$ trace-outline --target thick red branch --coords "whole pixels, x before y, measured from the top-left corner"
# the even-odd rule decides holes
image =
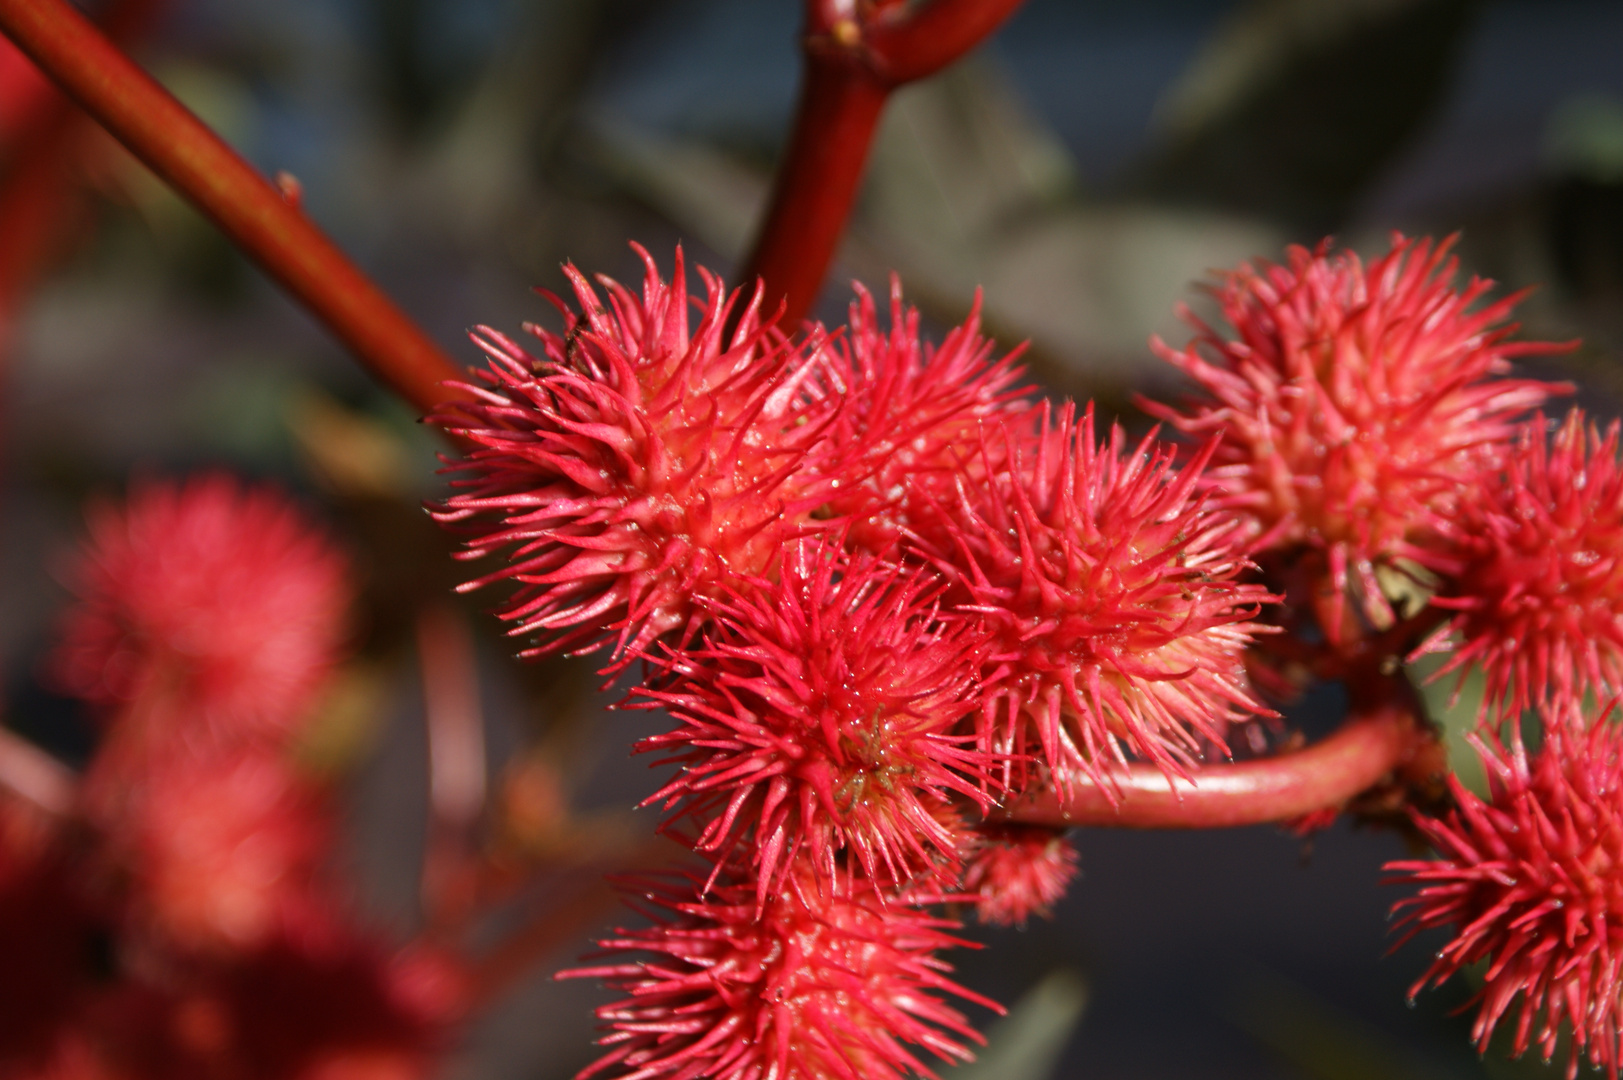
[[[1135,828],[1220,828],[1283,821],[1344,804],[1401,768],[1423,743],[1411,691],[1389,679],[1380,679],[1381,698],[1355,704],[1350,719],[1334,733],[1311,747],[1266,758],[1204,767],[1194,773],[1194,782],[1172,781],[1153,765],[1135,764],[1117,775],[1117,789],[1112,792],[1080,773],[1069,778],[1070,798],[1062,799],[1055,787],[1046,785],[1026,792],[995,814],[1001,820],[1056,826],[1098,825]]]
[[[901,84],[933,74],[979,43],[1016,9],[1021,0],[939,0],[911,10],[893,2],[862,14],[863,5],[832,0],[808,0],[804,43],[805,71],[795,122],[778,172],[770,204],[750,258],[738,280],[764,282],[768,311],[783,299],[785,327],[794,328],[807,314],[816,300],[857,195],[874,133],[889,93]]]
[[[455,364],[324,235],[255,170],[63,0],[0,0],[0,28],[53,80],[145,164],[186,197],[319,318],[354,352],[373,374],[425,412],[459,396],[440,384],[462,376]]]

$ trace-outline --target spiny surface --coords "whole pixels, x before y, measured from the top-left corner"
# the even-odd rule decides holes
[[[1471,965],[1484,964],[1472,1036],[1483,1051],[1500,1021],[1512,1022],[1512,1053],[1518,1056],[1535,1044],[1546,1059],[1553,1055],[1564,1026],[1573,1038],[1567,1075],[1575,1076],[1580,1056],[1617,1077],[1623,988],[1623,734],[1604,719],[1585,732],[1578,717],[1564,717],[1554,724],[1545,748],[1531,760],[1523,747],[1478,743],[1492,789],[1490,802],[1483,801],[1449,777],[1457,808],[1442,819],[1413,814],[1416,825],[1437,850],[1436,860],[1392,862],[1385,868],[1399,875],[1394,881],[1420,885],[1418,894],[1397,904],[1410,935],[1424,928],[1450,927],[1454,935],[1411,991],[1439,984]]]
[[[61,684],[72,693],[117,712],[139,698],[150,717],[189,729],[192,742],[281,741],[304,719],[340,650],[351,596],[345,559],[296,507],[273,489],[245,485],[224,474],[207,474],[183,483],[151,481],[134,485],[125,505],[93,504],[88,513],[90,536],[66,575],[79,600],[67,613],[52,666]]]
[[[519,586],[498,610],[514,637],[534,639],[525,657],[570,650],[584,652],[612,643],[622,666],[630,653],[669,633],[690,634],[698,624],[695,600],[772,571],[785,541],[812,528],[810,515],[826,498],[807,459],[820,443],[822,424],[809,423],[803,394],[810,368],[802,354],[759,325],[755,302],[745,311],[731,345],[724,345],[724,327],[733,305],[719,279],[700,269],[706,291],[701,322],[689,333],[689,297],[680,250],[671,284],[661,280],[651,257],[639,249],[647,268],[641,297],[604,278],[605,301],[573,266],[565,267],[584,315],[551,298],[565,316],[564,335],[530,326],[545,351],[537,358],[497,331],[482,327],[473,337],[491,360],[470,390],[477,401],[448,407],[432,420],[477,448],[448,471],[464,473],[435,518],[467,536],[464,558],[499,557],[503,566],[462,586],[465,591],[503,580]]]
[[[1182,351],[1153,340],[1157,353],[1194,379],[1206,393],[1179,411],[1150,401],[1145,407],[1184,431],[1204,437],[1222,434],[1213,479],[1272,545],[1303,544],[1325,550],[1337,590],[1355,589],[1363,607],[1384,622],[1393,616],[1376,577],[1376,566],[1408,559],[1427,566],[1432,558],[1423,536],[1457,508],[1520,417],[1566,387],[1501,377],[1516,356],[1559,351],[1560,345],[1505,340],[1517,328],[1506,321],[1519,295],[1474,308],[1493,284],[1475,277],[1461,290],[1452,285],[1458,262],[1447,254],[1451,244],[1395,238],[1390,252],[1365,267],[1354,253],[1292,247],[1283,266],[1261,262],[1227,273],[1211,291],[1233,332],[1224,333],[1185,313],[1197,335]]]
[[[946,1062],[972,1059],[962,1040],[981,1041],[961,1014],[941,999],[944,993],[998,1008],[947,979],[948,966],[933,955],[936,950],[965,943],[948,934],[958,924],[923,914],[898,897],[882,900],[871,883],[860,879],[836,886],[802,861],[760,911],[754,882],[724,883],[696,899],[699,876],[638,883],[637,899],[655,924],[598,943],[609,954],[648,953],[651,959],[560,972],[559,978],[599,977],[629,997],[597,1010],[609,1032],[601,1041],[609,1053],[579,1075],[583,1078],[612,1069],[619,1080],[836,1080],[897,1080],[912,1073],[936,1077],[910,1048],[924,1047]]]
[[[1006,456],[1010,467],[989,471],[979,483],[960,481],[957,503],[949,509],[954,548],[934,553],[937,564],[960,577],[967,611],[977,612],[994,637],[983,729],[987,747],[1016,762],[1028,752],[1030,727],[1043,759],[1054,767],[1080,768],[1101,781],[1130,754],[1149,759],[1172,773],[1183,773],[1203,753],[1202,741],[1221,747],[1230,721],[1268,711],[1254,699],[1244,674],[1243,652],[1257,626],[1249,620],[1270,596],[1261,586],[1244,582],[1239,520],[1207,506],[1195,490],[1210,446],[1182,471],[1174,468],[1172,451],[1147,439],[1129,451],[1119,427],[1103,445],[1095,441],[1091,405],[1078,424],[1069,405],[1054,419],[1043,406],[1032,437],[982,429],[987,458]]]
[[[903,305],[899,280],[892,278],[888,332],[880,325],[873,296],[858,284],[845,333],[831,336],[818,379],[838,404],[829,432],[835,451],[829,475],[839,483],[830,493],[828,511],[845,522],[850,547],[894,560],[908,534],[935,534],[941,525],[931,503],[949,496],[959,476],[984,469],[984,459],[973,452],[980,423],[996,419],[1012,420],[1029,408],[1028,393],[1017,386],[1023,371],[1016,364],[1019,348],[994,362],[992,342],[980,334],[980,295],[963,325],[951,329],[938,346],[920,338],[918,310]]]
[[[803,543],[791,548],[778,583],[767,592],[717,599],[703,647],[670,657],[675,683],[642,693],[671,712],[679,727],[638,744],[641,751],[665,751],[684,768],[649,802],[682,803],[679,817],[699,823],[696,847],[723,859],[737,844],[747,847],[764,897],[803,848],[825,878],[835,876],[837,853],[848,848],[865,875],[894,885],[947,864],[956,871],[958,840],[945,805],[955,795],[989,805],[993,758],[974,746],[974,734],[957,734],[958,721],[977,706],[985,639],[974,622],[943,612],[936,601],[941,579],[927,570],[907,571],[864,557],[849,562],[831,545]]]
[[[975,900],[978,921],[995,926],[1024,926],[1031,916],[1051,917],[1052,908],[1065,894],[1078,872],[1078,854],[1063,830],[1024,825],[984,824],[973,831],[973,849],[967,858],[963,875],[963,892]]]
[[[1605,699],[1623,689],[1623,468],[1618,467],[1619,425],[1615,420],[1603,436],[1574,409],[1551,438],[1542,415],[1524,426],[1496,482],[1484,485],[1483,496],[1462,507],[1452,532],[1460,565],[1431,603],[1457,613],[1418,653],[1445,649],[1450,638],[1457,640],[1452,656],[1438,674],[1480,667],[1487,679],[1483,707],[1501,718],[1516,718],[1532,706],[1594,693]]]

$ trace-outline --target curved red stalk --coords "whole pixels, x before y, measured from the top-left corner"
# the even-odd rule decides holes
[[[934,74],[984,39],[1017,8],[1022,0],[936,0],[908,13],[896,2],[865,3],[861,0],[807,0],[807,20],[803,40],[805,72],[792,133],[778,170],[771,202],[751,255],[738,281],[764,280],[767,311],[782,297],[786,305],[781,326],[796,327],[814,304],[854,203],[876,126],[890,92],[901,85]]]
[[[373,374],[424,412],[460,396],[441,384],[463,377],[456,364],[323,234],[254,169],[63,0],[0,0],[0,28],[59,86],[143,162],[190,201],[324,323],[354,352]]]
[[[1172,780],[1155,764],[1139,762],[1110,774],[1103,785],[1078,768],[1068,778],[1069,800],[1060,799],[1066,784],[1036,785],[992,815],[996,820],[1063,827],[1087,825],[1135,828],[1222,828],[1284,821],[1345,803],[1405,764],[1419,745],[1422,724],[1410,689],[1393,678],[1375,678],[1373,690],[1359,696],[1356,681],[1348,680],[1356,695],[1347,721],[1334,733],[1308,748],[1244,762],[1212,765],[1193,771],[1193,783]]]

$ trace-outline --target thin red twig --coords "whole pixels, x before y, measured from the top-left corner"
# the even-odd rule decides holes
[[[486,774],[484,724],[471,634],[459,612],[446,604],[422,610],[417,623],[418,646],[423,683],[428,740],[430,817],[422,869],[422,900],[431,926],[454,922],[471,901],[473,844],[472,833],[485,808]]]
[[[0,36],[0,149],[9,155],[25,133],[38,126],[38,116],[51,110],[62,97],[50,82],[25,55],[7,40]]]
[[[612,878],[604,877],[602,864],[568,868],[564,879],[545,891],[544,898],[518,927],[472,962],[470,999],[480,1006],[500,997],[537,965],[602,922],[621,895]],[[633,850],[612,853],[621,872],[658,866],[669,862],[679,849],[663,836],[649,837]]]
[[[0,0],[0,28],[53,80],[145,164],[187,198],[319,318],[324,321],[374,375],[425,413],[459,396],[440,384],[463,377],[457,366],[324,235],[255,170],[63,0]]]

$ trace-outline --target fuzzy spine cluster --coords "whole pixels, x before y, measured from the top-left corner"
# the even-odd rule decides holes
[[[474,335],[492,362],[470,386],[478,400],[446,409],[436,421],[473,446],[436,517],[467,535],[467,555],[504,560],[469,586],[516,582],[500,611],[529,654],[608,649],[611,669],[645,661],[634,703],[667,709],[676,726],[638,746],[681,767],[649,800],[669,811],[665,827],[702,858],[688,879],[627,882],[633,903],[666,911],[655,927],[603,942],[609,952],[649,952],[657,959],[565,974],[601,973],[630,996],[601,1012],[611,1050],[598,1067],[631,1077],[928,1075],[909,1045],[962,1058],[968,1031],[940,995],[965,995],[930,953],[952,942],[927,905],[971,899],[990,922],[1019,921],[1052,908],[1075,870],[1068,844],[1018,842],[983,819],[1020,787],[1079,765],[1100,779],[1133,756],[1185,775],[1205,747],[1221,748],[1231,722],[1263,710],[1246,682],[1242,659],[1267,589],[1243,579],[1242,522],[1199,487],[1203,458],[1179,465],[1170,449],[1095,435],[1092,412],[1054,414],[1018,386],[1020,370],[979,332],[978,313],[931,345],[893,282],[887,328],[872,295],[859,288],[847,328],[789,339],[745,310],[729,343],[720,335],[739,300],[706,274],[704,298],[689,301],[680,260],[669,285],[649,266],[641,294],[568,271],[582,315],[565,309],[562,333],[536,329],[538,356],[491,330]],[[802,992],[761,969],[765,940],[797,944],[804,1008],[767,1005]],[[837,1024],[820,1004],[859,953],[880,966],[845,991]],[[704,313],[690,333],[688,304]]]
[[[528,654],[608,648],[612,671],[645,661],[633,703],[669,711],[675,726],[638,745],[680,768],[649,800],[667,810],[666,829],[700,856],[689,875],[625,883],[655,924],[602,942],[616,962],[564,973],[601,976],[628,996],[600,1011],[608,1054],[590,1071],[637,1079],[931,1075],[915,1049],[958,1060],[972,1034],[946,998],[967,996],[932,953],[954,941],[929,905],[969,900],[983,921],[1007,925],[1051,910],[1076,872],[1076,854],[1061,832],[998,820],[998,806],[1030,785],[1090,782],[1109,793],[1121,767],[1148,761],[1175,783],[1194,783],[1239,725],[1272,716],[1250,678],[1286,691],[1309,624],[1336,656],[1381,633],[1487,671],[1490,723],[1541,706],[1546,747],[1489,752],[1498,784],[1490,807],[1456,788],[1454,817],[1410,813],[1443,858],[1392,869],[1425,883],[1410,918],[1460,930],[1427,979],[1491,958],[1479,1038],[1521,997],[1517,1051],[1570,1029],[1581,1052],[1616,1074],[1618,996],[1608,929],[1557,933],[1548,913],[1577,901],[1548,883],[1584,879],[1583,902],[1605,908],[1623,870],[1588,855],[1618,810],[1613,728],[1587,718],[1588,698],[1618,689],[1622,495],[1615,426],[1603,438],[1575,414],[1553,436],[1536,410],[1566,386],[1508,376],[1509,359],[1563,347],[1510,340],[1513,297],[1487,302],[1488,281],[1457,287],[1450,244],[1402,239],[1370,264],[1325,246],[1229,273],[1213,288],[1228,329],[1201,324],[1184,350],[1153,344],[1199,388],[1182,406],[1145,405],[1200,444],[1188,451],[1095,431],[1093,411],[1035,403],[979,331],[979,309],[932,347],[893,283],[887,329],[860,286],[846,328],[789,339],[747,306],[730,341],[722,333],[739,301],[708,275],[691,334],[681,264],[668,286],[648,258],[642,295],[568,271],[580,307],[534,356],[492,330],[475,335],[493,363],[438,422],[474,446],[437,517],[468,535],[468,556],[506,559],[469,588],[506,580],[518,585],[501,611]],[[1521,874],[1515,897],[1493,893],[1508,859]]]
[[[1564,1030],[1572,1039],[1566,1075],[1575,1077],[1581,1058],[1615,1078],[1619,1070],[1623,1013],[1623,946],[1618,930],[1623,911],[1623,752],[1618,729],[1605,721],[1581,732],[1568,715],[1543,751],[1530,757],[1524,747],[1477,742],[1492,789],[1486,801],[1453,781],[1454,810],[1441,819],[1417,817],[1417,825],[1439,854],[1435,860],[1392,862],[1386,868],[1419,886],[1417,894],[1398,904],[1410,934],[1433,927],[1450,927],[1455,931],[1411,992],[1446,981],[1470,965],[1484,964],[1472,1036],[1483,1051],[1500,1022],[1509,1022],[1514,1056],[1535,1046],[1547,1062],[1555,1053]]]
[[[1476,739],[1490,778],[1486,799],[1450,780],[1445,812],[1410,806],[1407,815],[1438,856],[1389,864],[1394,881],[1420,887],[1398,906],[1411,930],[1446,927],[1452,934],[1414,991],[1482,963],[1474,1036],[1484,1050],[1495,1029],[1508,1021],[1513,1055],[1537,1047],[1547,1059],[1570,1037],[1569,1076],[1582,1059],[1616,1077],[1623,996],[1617,934],[1623,865],[1615,848],[1623,809],[1618,728],[1602,705],[1619,692],[1623,495],[1616,424],[1603,433],[1576,410],[1554,428],[1537,409],[1570,386],[1507,376],[1510,358],[1560,352],[1571,346],[1510,340],[1513,297],[1483,302],[1491,283],[1476,278],[1457,289],[1449,245],[1395,238],[1390,252],[1366,265],[1352,254],[1294,248],[1283,265],[1242,266],[1213,287],[1228,332],[1195,321],[1196,339],[1180,351],[1156,342],[1157,351],[1195,380],[1200,392],[1178,408],[1145,403],[1184,432],[1224,437],[1209,475],[1214,498],[1247,518],[1253,558],[1273,568],[1308,569],[1319,627],[1334,644],[1400,631],[1411,655],[1452,653],[1441,673],[1480,671],[1486,688]],[[1523,741],[1526,729],[1539,732],[1535,750]]]

